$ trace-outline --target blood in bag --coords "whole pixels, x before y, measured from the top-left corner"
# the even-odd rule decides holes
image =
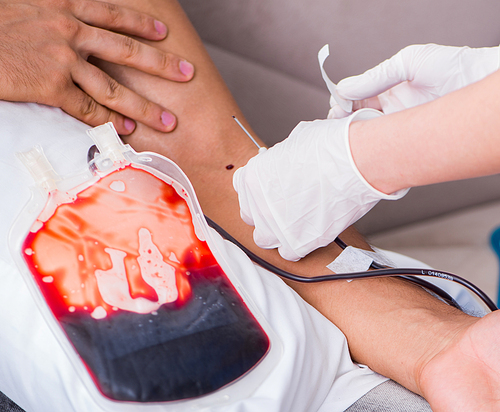
[[[52,313],[88,370],[101,393],[111,400],[139,402],[157,402],[190,399],[216,391],[243,376],[260,362],[269,350],[270,340],[216,260],[206,241],[197,236],[187,194],[146,170],[129,163],[101,177],[72,196],[62,197],[57,190],[50,192],[45,208],[33,225],[22,246],[23,258]]]

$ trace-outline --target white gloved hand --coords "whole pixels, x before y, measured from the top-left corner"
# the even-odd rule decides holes
[[[233,179],[233,186],[238,193],[242,219],[248,224],[255,226],[254,240],[257,245],[265,249],[278,248],[280,255],[287,260],[296,261],[318,248],[329,244],[345,229],[364,215],[381,199],[400,199],[408,190],[399,191],[395,194],[387,195],[373,188],[361,175],[354,164],[349,145],[349,124],[355,120],[363,120],[379,117],[381,113],[371,109],[363,109],[347,118],[338,120],[318,120],[311,122],[302,122],[293,130],[288,138],[268,150],[252,158],[246,165],[235,172]]]
[[[386,61],[360,75],[347,78],[339,82],[336,91],[341,97],[354,101],[354,108],[369,107],[380,109],[386,114],[395,112],[429,102],[448,93],[459,89],[484,78],[499,68],[499,47],[485,48],[478,48],[443,46],[433,44],[408,46]],[[337,105],[333,104],[327,118],[341,118],[349,115]]]

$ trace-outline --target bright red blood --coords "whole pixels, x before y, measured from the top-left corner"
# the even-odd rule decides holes
[[[137,259],[139,255],[139,230],[145,228],[151,233],[153,243],[158,247],[164,262],[175,269],[175,281],[178,293],[176,304],[181,305],[192,295],[189,280],[189,270],[218,265],[206,243],[198,239],[193,228],[191,213],[186,202],[171,185],[145,171],[127,166],[100,179],[93,185],[81,191],[73,203],[56,205],[55,212],[44,222],[37,221],[24,243],[25,260],[56,317],[66,315],[70,312],[86,311],[90,313],[99,306],[104,308],[106,317],[117,310],[104,301],[99,290],[95,274],[97,269],[105,271],[112,267],[110,256],[104,249],[109,248],[125,252],[126,256],[124,260],[131,299],[147,299],[153,302],[159,300],[156,291],[143,280]],[[50,194],[48,204],[53,208],[57,196]]]

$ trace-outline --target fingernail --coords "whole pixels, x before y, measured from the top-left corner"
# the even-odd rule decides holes
[[[155,20],[154,23],[155,28],[158,34],[162,35],[162,36],[166,35],[167,31],[167,28],[165,24],[159,21]]]
[[[181,73],[188,77],[192,75],[194,71],[194,66],[190,63],[184,60],[182,60],[181,62],[180,60],[179,66]]]
[[[126,118],[125,117],[124,124],[125,128],[128,132],[132,132],[135,128],[135,122],[133,120]]]
[[[163,112],[161,116],[161,120],[164,125],[170,127],[174,125],[176,121],[176,119],[171,113],[167,112]]]

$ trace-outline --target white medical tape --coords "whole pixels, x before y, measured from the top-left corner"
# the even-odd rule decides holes
[[[335,260],[327,266],[327,268],[338,274],[358,272],[367,271],[373,262],[375,262],[381,265],[394,267],[393,263],[379,251],[368,251],[357,248],[348,245]]]
[[[371,257],[363,253],[361,250],[351,246],[347,246],[342,252],[334,261],[326,267],[331,270],[335,273],[346,273],[359,272],[368,270],[373,261]]]
[[[350,113],[352,112],[353,102],[349,100],[344,99],[337,94],[336,88],[337,88],[336,84],[331,81],[326,73],[323,66],[326,59],[329,55],[329,46],[327,43],[318,53],[318,59],[322,76],[325,82],[330,93],[333,98],[345,112]]]

